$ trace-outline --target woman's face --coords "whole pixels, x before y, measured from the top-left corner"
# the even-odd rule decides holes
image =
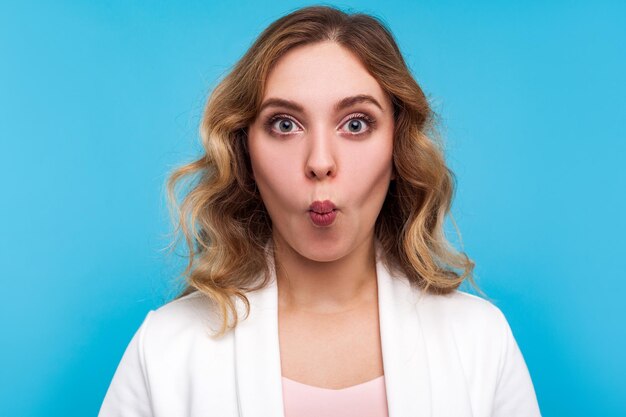
[[[248,131],[248,146],[254,178],[273,224],[273,237],[276,244],[287,245],[302,256],[314,261],[325,262],[341,259],[373,236],[375,222],[383,203],[392,177],[393,111],[391,102],[378,83],[351,52],[335,43],[325,42],[295,48],[282,57],[269,74],[260,112]]]

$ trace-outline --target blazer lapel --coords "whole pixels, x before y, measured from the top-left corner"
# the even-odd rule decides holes
[[[279,345],[278,322],[278,305],[276,281],[273,254],[268,244],[265,251],[269,251],[267,258],[271,273],[271,281],[263,288],[246,294],[250,304],[250,315],[244,320],[240,321],[235,330],[235,366],[237,390],[239,413],[239,417],[265,417],[269,416],[284,417],[284,411],[282,391],[282,378]],[[243,305],[238,303],[240,313],[244,312]]]
[[[420,416],[431,416],[431,399],[430,376],[426,346],[416,306],[415,290],[410,287],[410,283],[405,277],[392,275],[380,259],[381,251],[377,244],[377,256],[376,265],[378,289],[379,313],[379,321],[381,337],[381,343],[389,417]]]
[[[457,344],[444,312],[440,308],[445,296],[432,296],[411,285],[405,276],[392,274],[378,258],[380,251],[377,247],[377,271],[381,341],[386,385],[388,408],[390,417],[414,416],[440,416],[471,417],[473,413],[459,352],[464,347]]]

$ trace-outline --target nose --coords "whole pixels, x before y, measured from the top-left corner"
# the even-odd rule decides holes
[[[316,179],[321,180],[328,177],[335,177],[337,168],[336,157],[333,143],[333,138],[331,134],[319,133],[321,134],[312,134],[309,138],[309,144],[305,170],[306,170],[306,176],[310,179]]]

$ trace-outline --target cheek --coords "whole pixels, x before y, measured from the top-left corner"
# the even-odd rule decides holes
[[[293,196],[297,188],[294,184],[293,179],[296,166],[296,158],[291,155],[286,154],[284,150],[275,150],[271,147],[257,148],[250,149],[251,167],[252,165],[253,175],[266,206],[273,206],[278,199],[283,204],[289,201],[288,196]]]
[[[372,204],[385,197],[392,173],[392,145],[385,143],[375,147],[364,147],[357,151],[348,153],[346,156],[348,163],[349,169],[347,173],[350,178],[349,183],[354,185],[355,198],[357,203],[365,205]]]

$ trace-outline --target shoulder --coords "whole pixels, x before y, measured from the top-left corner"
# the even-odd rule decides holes
[[[455,290],[449,294],[441,295],[427,294],[422,292],[418,292],[418,304],[424,310],[431,310],[436,311],[445,318],[463,323],[477,321],[486,322],[498,322],[504,319],[504,315],[500,308],[490,301],[473,294],[458,290]]]
[[[101,415],[152,415],[151,408],[160,409],[159,415],[188,415],[189,405],[200,385],[202,391],[216,390],[216,385],[212,382],[232,374],[231,363],[228,359],[233,352],[232,343],[234,338],[230,335],[219,338],[213,337],[216,314],[220,310],[202,293],[193,293],[170,302],[155,310],[150,311],[129,344],[118,367],[104,402]]]
[[[175,343],[182,343],[199,337],[205,339],[210,338],[211,334],[217,331],[221,325],[221,320],[218,313],[220,309],[216,303],[200,292],[196,291],[178,299],[171,301],[155,310],[151,310],[147,315],[142,326],[143,337],[151,346],[166,346]]]
[[[459,341],[465,341],[469,344],[482,343],[488,343],[500,345],[510,332],[510,328],[507,320],[501,309],[490,301],[475,295],[458,290],[445,295],[436,295],[419,293],[417,305],[421,321],[432,328],[442,331],[451,331]]]
[[[505,317],[500,308],[490,301],[473,294],[458,290],[452,292],[444,295],[433,295],[434,301],[438,308],[442,310],[452,318],[463,321],[468,320],[479,320],[498,321]]]
[[[445,375],[443,387],[447,381],[449,364],[462,370],[462,375],[475,398],[482,398],[481,404],[486,404],[490,415],[499,416],[536,416],[540,415],[531,379],[523,357],[507,319],[501,309],[489,300],[461,291],[457,290],[445,295],[426,295],[417,291],[419,300],[416,304],[420,322],[424,333],[424,342],[427,346],[432,370],[443,370],[438,375]]]
[[[201,318],[208,318],[214,310],[214,302],[202,293],[197,290],[185,296],[171,301],[152,311],[151,320],[161,321],[165,323],[176,323],[180,321],[186,321]]]
[[[446,295],[420,295],[421,302],[417,302],[419,317],[426,341],[431,351],[435,351],[444,356],[446,361],[459,360],[462,367],[468,379],[479,385],[488,380],[495,383],[504,365],[507,346],[511,345],[513,337],[508,323],[501,309],[491,302],[478,296],[461,291],[456,290]]]

